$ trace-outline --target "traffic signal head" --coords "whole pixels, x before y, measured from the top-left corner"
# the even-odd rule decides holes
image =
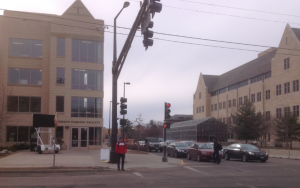
[[[160,13],[162,9],[162,4],[160,3],[155,2],[158,1],[160,2],[160,0],[150,0],[149,9],[150,9],[150,13],[152,13],[152,19],[157,11],[157,13]]]
[[[170,115],[171,109],[170,111],[171,104],[169,103],[165,103],[165,120],[169,119],[171,117]]]
[[[127,122],[127,119],[120,119],[120,125],[125,126]]]
[[[163,128],[168,129],[170,129],[170,123],[164,123]]]
[[[120,100],[121,104],[120,105],[120,114],[123,115],[127,114],[127,104],[124,104],[127,102],[127,98],[125,98],[121,97]]]

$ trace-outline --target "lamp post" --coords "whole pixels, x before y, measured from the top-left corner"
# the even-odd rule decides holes
[[[124,82],[124,91],[123,96],[125,99],[125,85],[130,85],[130,82]],[[125,143],[125,124],[123,127],[123,139]],[[125,115],[123,115],[123,119],[125,119]]]
[[[110,127],[111,113],[111,107],[112,101],[110,101],[109,115],[109,125],[108,134],[110,138]]]
[[[110,161],[112,163],[116,163],[117,161],[117,156],[115,152],[115,145],[117,142],[117,133],[118,129],[117,116],[117,73],[113,71],[112,78],[112,131],[111,142]],[[131,4],[128,2],[124,2],[122,9],[120,11],[114,19],[114,41],[113,54],[113,58],[112,67],[114,68],[117,63],[117,51],[116,32],[116,20],[124,8],[128,7]]]

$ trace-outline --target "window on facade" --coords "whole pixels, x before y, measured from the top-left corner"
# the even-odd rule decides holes
[[[221,89],[219,90],[219,94],[225,93],[226,92],[226,88]]]
[[[7,105],[7,110],[10,112],[41,112],[41,97],[24,97],[12,96],[8,96]]]
[[[284,83],[284,92],[285,94],[290,93],[290,82],[286,82],[288,83]]]
[[[103,71],[95,70],[86,70],[72,69],[72,89],[87,90],[98,90],[102,91],[103,89]]]
[[[235,85],[232,85],[228,87],[228,91],[230,91],[236,89],[237,89],[238,84],[233,84]]]
[[[102,128],[100,127],[89,127],[89,145],[101,145],[101,144],[102,137],[101,139],[102,132]]]
[[[277,85],[276,86],[276,93],[277,97],[279,95],[281,95],[281,84]]]
[[[284,115],[287,116],[290,112],[290,107],[284,107]]]
[[[231,100],[228,100],[228,108],[231,108]]]
[[[260,102],[261,100],[261,92],[258,92],[257,95],[257,102]]]
[[[56,83],[59,84],[64,84],[65,82],[65,68],[57,68],[56,76],[57,78],[56,79]]]
[[[266,111],[266,121],[269,121],[270,119],[270,111]]]
[[[201,99],[201,91],[199,94],[199,99]]]
[[[72,39],[72,61],[76,62],[80,62],[99,63],[103,63],[103,42],[96,41],[80,40],[76,39]]]
[[[196,113],[198,113],[198,107],[196,107]]]
[[[204,106],[202,106],[202,112],[204,112]]]
[[[217,95],[217,91],[213,92],[211,94],[212,97]]]
[[[19,57],[38,58],[42,58],[43,54],[42,55],[43,49],[43,41],[41,40],[20,39],[11,38],[9,40],[9,56]]]
[[[65,57],[65,38],[57,38],[57,56],[60,57]]]
[[[201,106],[197,108],[199,108],[199,113],[201,113]]]
[[[269,100],[270,98],[270,90],[266,90],[266,100]]]
[[[233,107],[236,107],[236,99],[233,99]]]
[[[244,102],[245,104],[248,100],[248,97],[246,96],[244,96]]]
[[[71,117],[79,117],[98,118],[102,118],[102,98],[97,98],[79,97],[71,97]]]
[[[267,79],[271,77],[271,72],[267,72],[266,74],[265,72],[265,79]]]
[[[281,118],[281,108],[277,108],[276,111],[276,116],[277,118]]]
[[[255,101],[255,94],[251,94],[251,102],[254,103]]]
[[[64,112],[64,96],[56,96],[56,112]]]
[[[246,81],[243,81],[239,83],[238,84],[238,88],[248,85],[248,80],[244,80]]]
[[[9,142],[29,142],[31,137],[35,134],[35,131],[33,127],[25,126],[7,126],[6,129],[6,141]]]
[[[284,60],[284,70],[291,68],[290,67],[290,60],[291,59],[287,58],[285,59]]]
[[[299,80],[294,80],[293,83],[293,92],[299,91]]]
[[[211,105],[211,113],[213,110],[213,105]]]
[[[64,127],[62,126],[58,126],[56,130],[56,138],[58,138],[63,139],[64,131]]]
[[[214,105],[214,110],[217,111],[217,104]]]
[[[261,81],[262,79],[263,81],[263,75],[261,75],[251,78],[251,84],[257,82]]]
[[[226,102],[223,102],[223,109],[226,109]]]
[[[239,97],[239,106],[241,106],[243,104],[242,99],[242,97]]]
[[[15,68],[9,68],[8,71],[8,84],[12,84],[27,85],[41,85],[42,83],[42,70],[36,69]]]
[[[222,108],[222,102],[220,102],[219,105],[219,110],[223,109]]]
[[[297,106],[293,106],[293,114],[297,116],[298,118],[299,116],[299,105],[295,105]]]

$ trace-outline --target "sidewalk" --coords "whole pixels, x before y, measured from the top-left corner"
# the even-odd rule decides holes
[[[70,167],[83,168],[100,167],[113,169],[117,169],[117,165],[113,164],[107,163],[100,161],[100,150],[61,150],[60,153],[56,154],[55,161],[55,167]],[[38,154],[34,152],[22,151],[15,154],[0,159],[0,170],[11,169],[37,168],[48,168],[53,166],[53,153],[49,154]],[[126,154],[127,161],[125,164],[125,169],[130,170],[130,169],[145,168],[161,168],[172,167],[177,166],[181,164],[181,159],[168,158],[168,162],[162,162],[162,157],[151,154]]]

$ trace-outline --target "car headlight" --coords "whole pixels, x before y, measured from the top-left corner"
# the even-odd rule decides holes
[[[207,154],[207,152],[202,152],[202,154]]]
[[[177,149],[178,152],[183,152],[183,150]]]
[[[248,154],[253,155],[255,154],[252,152],[248,152]]]

